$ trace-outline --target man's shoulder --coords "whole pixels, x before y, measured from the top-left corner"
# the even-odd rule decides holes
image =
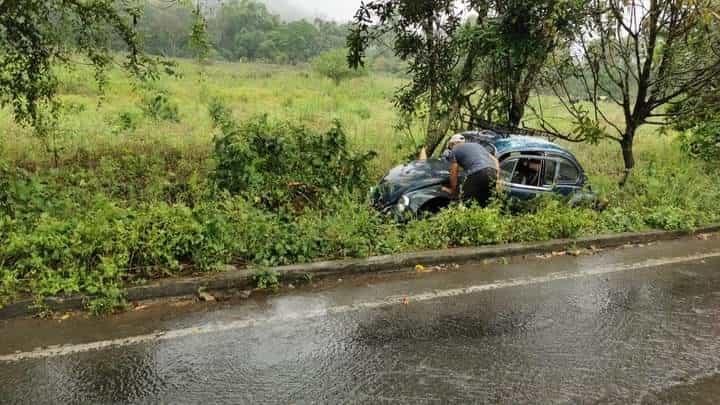
[[[454,151],[455,152],[487,152],[487,149],[482,145],[478,143],[468,142],[457,146]]]

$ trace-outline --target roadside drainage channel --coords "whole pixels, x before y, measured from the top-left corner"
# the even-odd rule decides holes
[[[358,259],[331,261],[276,267],[272,269],[280,276],[281,280],[291,282],[304,279],[309,276],[315,279],[333,276],[344,276],[396,270],[401,271],[419,264],[430,266],[444,264],[460,264],[496,258],[505,258],[537,254],[542,254],[568,249],[609,248],[627,245],[671,240],[694,235],[720,232],[720,224],[687,231],[656,231],[598,236],[575,239],[564,239],[535,243],[511,244],[469,248],[459,248],[371,257],[366,259]],[[245,290],[254,288],[252,269],[239,269],[228,265],[229,271],[200,277],[163,280],[149,285],[130,288],[126,290],[126,298],[132,302],[166,298],[192,296],[197,294],[199,290],[221,291],[228,290]],[[83,308],[86,299],[81,296],[73,296],[65,298],[53,297],[45,299],[44,305],[52,311],[59,312],[79,309]],[[23,300],[6,306],[0,309],[0,320],[32,315],[35,304],[34,300]]]

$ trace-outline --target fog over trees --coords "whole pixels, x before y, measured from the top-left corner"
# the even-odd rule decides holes
[[[361,0],[339,0],[335,1],[319,0],[261,0],[273,13],[278,15],[285,20],[293,20],[321,18],[327,20],[332,20],[340,22],[346,22],[351,20],[360,5]],[[228,0],[204,0],[207,7],[214,8]]]

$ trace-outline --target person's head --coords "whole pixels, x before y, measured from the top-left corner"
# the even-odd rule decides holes
[[[460,134],[457,134],[452,136],[448,142],[448,146],[447,144],[448,149],[452,150],[457,145],[465,143],[466,141],[464,136]]]

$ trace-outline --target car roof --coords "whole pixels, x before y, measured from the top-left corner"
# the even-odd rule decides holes
[[[486,142],[492,144],[496,150],[496,155],[501,156],[509,153],[518,152],[548,152],[560,155],[568,158],[577,164],[577,160],[571,152],[559,145],[542,138],[522,135],[502,135],[487,131],[481,132],[467,132],[462,134],[471,142]]]

